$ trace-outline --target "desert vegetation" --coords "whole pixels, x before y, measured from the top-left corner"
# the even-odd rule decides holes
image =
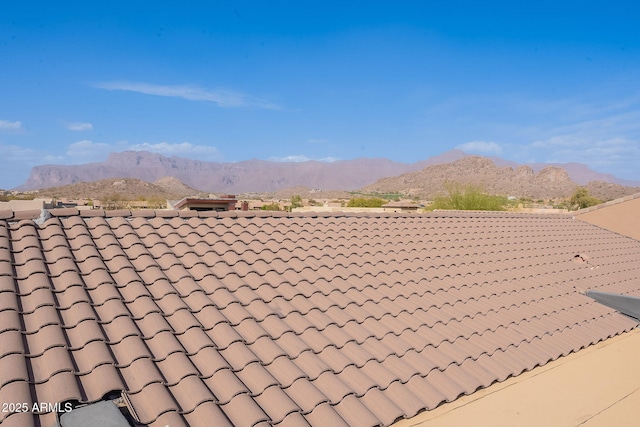
[[[470,184],[463,185],[455,182],[446,182],[444,186],[447,194],[435,197],[433,203],[427,208],[433,210],[437,209],[456,210],[471,210],[500,211],[505,210],[508,203],[507,197],[487,194],[481,187]]]
[[[34,194],[18,193],[11,192],[4,190],[0,192],[0,201],[4,202],[12,200],[31,200],[35,199]]]
[[[261,207],[261,210],[270,211],[280,211],[280,206],[278,203],[274,202],[273,203],[265,204]]]
[[[301,196],[299,195],[293,195],[290,200],[291,205],[290,207],[291,209],[298,208],[303,206],[303,201]]]
[[[582,209],[602,203],[601,200],[591,195],[586,187],[579,187],[573,194],[570,200],[569,204],[569,208],[572,210]]]
[[[358,207],[375,208],[379,208],[383,205],[387,204],[388,200],[376,197],[357,197],[349,200],[346,207]]]

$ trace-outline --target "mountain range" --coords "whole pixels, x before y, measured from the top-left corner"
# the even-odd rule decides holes
[[[406,196],[430,199],[444,192],[448,181],[464,185],[470,184],[476,186],[489,193],[539,199],[562,198],[571,195],[579,185],[576,181],[571,179],[568,171],[558,166],[547,166],[536,173],[531,166],[521,165],[514,168],[510,166],[497,166],[495,161],[485,157],[475,156],[468,156],[453,162],[430,166],[424,169],[392,177],[385,177],[359,190],[364,193],[389,193],[400,192]],[[586,186],[590,194],[602,200],[609,200],[640,192],[640,188],[596,180],[587,182]]]
[[[188,196],[208,197],[208,195],[185,185],[177,179],[172,177],[166,177],[152,182],[148,182],[135,178],[109,178],[88,182],[79,182],[62,186],[50,187],[37,191],[38,197],[51,198],[86,199],[108,200],[113,199],[132,201],[140,199],[150,200],[154,199],[156,201],[169,199],[176,200]]]
[[[210,162],[174,157],[167,157],[160,154],[142,151],[129,151],[110,154],[106,161],[79,165],[45,165],[33,167],[27,182],[15,189],[21,191],[32,190],[111,178],[135,178],[148,182],[154,182],[166,177],[172,177],[199,191],[224,193],[265,192],[275,192],[292,187],[303,186],[311,189],[336,190],[390,190],[397,191],[420,187],[415,180],[420,180],[423,184],[437,173],[451,180],[458,180],[458,173],[473,172],[476,181],[485,174],[484,182],[476,182],[484,185],[493,180],[493,172],[489,172],[492,167],[502,171],[495,178],[519,183],[521,190],[529,193],[540,185],[540,181],[554,177],[557,190],[564,194],[567,188],[598,181],[602,183],[639,186],[640,183],[620,180],[609,174],[604,174],[594,171],[579,163],[557,164],[533,164],[523,165],[495,157],[480,157],[471,155],[460,150],[451,150],[437,156],[413,163],[405,163],[379,158],[362,158],[329,162],[310,161],[302,162],[278,162],[253,159],[239,162]],[[432,169],[436,166],[455,163],[465,159],[472,159],[468,165],[455,165],[451,171]],[[503,186],[494,188],[497,192],[508,193],[509,188]],[[390,177],[396,177],[400,182],[391,183]],[[429,172],[420,173],[428,168]],[[476,169],[470,169],[472,163]]]

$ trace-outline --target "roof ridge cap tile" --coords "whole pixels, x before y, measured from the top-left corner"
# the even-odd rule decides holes
[[[12,219],[14,216],[14,211],[11,209],[2,209],[4,210],[0,210],[0,219]]]
[[[156,217],[167,218],[177,217],[188,218],[230,218],[234,219],[243,218],[353,218],[387,219],[396,218],[431,218],[435,217],[456,218],[479,217],[509,217],[548,218],[547,214],[505,211],[461,210],[436,210],[422,213],[406,212],[347,212],[343,211],[327,212],[247,211],[195,211],[187,210],[181,211],[166,209],[145,209],[137,210],[125,209],[107,210],[102,208],[98,209],[55,208],[46,210],[56,217],[70,217],[74,216],[87,217],[101,216],[112,217],[133,217],[152,218]],[[28,219],[36,219],[40,214],[42,210],[32,210],[16,211],[8,209],[0,211],[0,219],[11,219],[15,220]],[[572,217],[576,212],[583,213],[597,207],[593,207],[555,217]],[[608,205],[619,201],[615,200],[598,206]],[[628,196],[620,201],[627,201]]]
[[[42,212],[41,208],[36,210],[29,210],[13,211],[13,215],[12,219],[15,221],[29,220],[33,220],[38,219]]]

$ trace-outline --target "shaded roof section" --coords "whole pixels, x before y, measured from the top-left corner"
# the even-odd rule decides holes
[[[341,214],[189,213],[142,211],[126,217],[114,212],[81,213],[60,209],[41,225],[5,213],[0,227],[0,402],[94,402],[121,392],[141,425],[340,425],[359,426],[388,425],[515,375],[635,327],[637,323],[582,294],[587,289],[640,295],[640,242],[568,217],[503,213]],[[2,425],[50,425],[56,414],[0,413]]]
[[[575,213],[576,218],[635,239],[640,240],[640,193],[628,196],[588,208],[580,210]]]

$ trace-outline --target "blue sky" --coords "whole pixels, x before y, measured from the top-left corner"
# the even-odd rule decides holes
[[[315,1],[59,2],[27,1],[0,4],[0,188],[12,188],[24,182],[33,166],[43,164],[76,164],[106,160],[109,152],[140,150],[212,161],[238,161],[254,158],[285,161],[350,159],[360,157],[384,157],[403,162],[415,162],[454,148],[485,155],[494,155],[519,162],[580,162],[622,178],[640,180],[640,31],[636,28],[640,7],[631,2],[547,1],[526,2],[396,1],[319,2]]]

